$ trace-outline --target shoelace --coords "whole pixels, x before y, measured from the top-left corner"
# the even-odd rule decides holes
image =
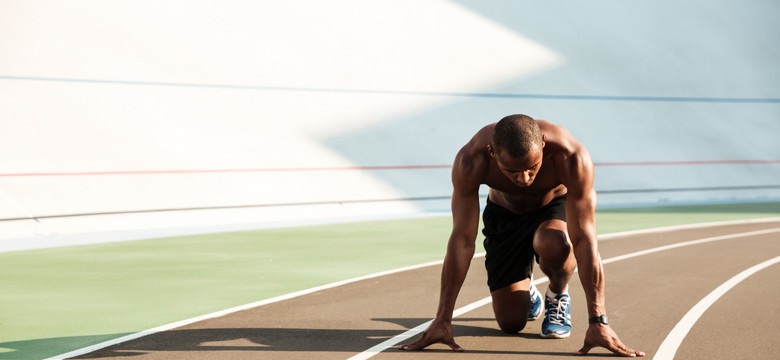
[[[550,303],[554,306],[548,307],[546,314],[549,319],[549,322],[555,324],[563,326],[566,320],[566,314],[567,310],[570,305],[570,297],[564,297],[560,299],[551,299]]]

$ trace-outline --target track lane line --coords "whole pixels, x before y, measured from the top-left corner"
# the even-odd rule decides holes
[[[282,301],[360,281],[401,272],[442,264],[443,260],[430,262],[367,275],[320,286],[283,295],[235,307],[157,327],[96,344],[51,357],[44,360],[60,360],[87,354],[104,348],[194,323],[269,304]],[[713,226],[722,224],[727,225],[746,223],[757,223],[779,221],[780,217],[769,218],[705,223],[663,227],[606,234],[598,236],[599,240],[610,240],[617,237],[696,228]],[[386,345],[383,351],[397,344],[424,331],[430,321],[405,332],[380,344]],[[474,305],[478,307],[491,303],[492,299],[489,297],[455,310],[459,316],[475,309],[468,306]],[[533,284],[540,285],[547,281],[546,277],[535,280]],[[485,252],[473,255],[475,257],[483,257]],[[379,349],[379,344],[368,350]],[[412,332],[421,327],[417,332]],[[395,339],[395,343],[389,343]]]
[[[124,336],[79,349],[66,353],[47,358],[46,360],[61,360],[79,356],[93,352],[111,346],[126,342],[157,333],[170,330],[201,321],[219,317],[245,310],[298,297],[352,283],[392,274],[442,264],[443,260],[434,261],[376,273],[336,282],[283,295],[223,310],[165,325]],[[484,256],[483,252],[474,256]]]
[[[657,227],[646,229],[632,230],[598,235],[598,241],[612,240],[629,236],[651,234],[681,230],[688,230],[707,227],[736,225],[753,224],[759,224],[780,221],[780,217],[765,217],[762,218],[720,221],[691,224],[673,225],[669,226]]]
[[[653,359],[662,360],[673,359],[677,350],[688,333],[694,325],[707,309],[730,290],[744,280],[761,270],[780,262],[780,256],[774,258],[755,265],[743,271],[722,284],[710,293],[688,311],[667,336],[658,349]]]
[[[432,322],[434,320],[430,320],[413,328],[403,333],[385,341],[355,356],[348,358],[348,360],[363,360],[368,359],[401,342],[409,339],[420,333],[424,332]],[[453,318],[455,318],[492,302],[492,297],[487,297],[480,300],[464,306],[453,311]],[[533,281],[534,285],[538,286],[550,280],[546,277],[544,277]]]
[[[723,240],[767,234],[780,231],[780,228],[775,228],[771,229],[761,230],[734,234],[711,237],[662,246],[645,250],[635,252],[610,258],[602,261],[603,264],[607,264],[631,258],[672,249],[688,246]]]
[[[771,233],[780,232],[780,228],[773,228],[764,230],[754,231],[721,236],[711,237],[648,249],[610,258],[602,261],[603,264],[611,263],[645,255],[687,246],[695,245],[723,240],[760,235]],[[423,332],[432,321],[432,320],[417,326],[403,333],[350,358],[347,360],[363,360],[368,359],[394,346],[400,342],[406,340]],[[464,314],[481,306],[491,303],[492,301],[491,297],[487,297],[458,309],[453,314],[453,318]],[[548,278],[541,278],[534,281],[535,286],[548,281]]]

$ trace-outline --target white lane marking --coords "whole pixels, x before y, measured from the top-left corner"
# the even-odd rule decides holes
[[[236,312],[277,302],[359,281],[410,270],[442,264],[443,260],[437,261],[386,271],[324,285],[244,305],[157,327],[104,342],[79,349],[63,354],[52,357],[45,360],[65,359],[82,355],[107,347],[190,324],[200,321],[227,315]],[[713,226],[720,224],[734,224],[764,222],[770,222],[780,220],[780,218],[761,219],[712,223],[707,223],[655,228],[659,232],[663,232],[678,229],[689,229]],[[386,345],[384,350],[421,332],[428,327],[425,323],[382,343]],[[627,235],[652,233],[654,229],[645,229],[645,230],[621,232],[599,236],[599,241],[604,237],[612,238]],[[487,302],[482,305],[490,303],[491,299],[488,297],[475,303]],[[542,277],[534,282],[540,284],[547,280]],[[408,333],[412,334],[402,339],[395,339]],[[485,256],[485,252],[476,254],[475,257]],[[419,327],[423,329],[416,332],[412,332]],[[373,349],[380,346],[376,345]]]
[[[601,262],[606,264],[631,258],[645,255],[653,253],[677,248],[715,241],[724,240],[740,237],[744,237],[767,234],[780,231],[780,228],[776,228],[772,229],[769,229],[719,236],[712,237],[672,244],[627,254],[610,258]]]
[[[714,290],[688,311],[667,336],[660,346],[653,359],[664,360],[669,359],[673,359],[677,350],[685,337],[692,327],[708,308],[727,292],[742,281],[761,270],[780,262],[780,256],[763,262],[745,270],[727,281]]]
[[[385,341],[361,353],[347,359],[350,360],[363,360],[368,359],[397,344],[398,343],[407,340],[416,335],[425,331],[432,322],[434,320],[430,320],[413,328],[403,333]],[[478,301],[454,310],[453,314],[453,318],[457,317],[471,311],[488,304],[492,302],[492,297],[487,297]],[[534,284],[538,286],[549,280],[547,277],[543,277],[534,281]]]
[[[598,241],[611,240],[628,236],[641,235],[648,234],[681,230],[687,230],[701,228],[708,228],[718,226],[738,225],[747,224],[757,224],[780,221],[780,217],[770,217],[766,218],[762,218],[742,220],[735,220],[689,224],[669,226],[619,232],[606,234],[598,236]]]
[[[776,232],[780,232],[780,228],[755,231],[707,238],[696,240],[639,251],[603,260],[602,263],[606,264],[652,253],[687,246],[728,239],[758,235]],[[430,321],[403,333],[382,343],[383,349],[378,345],[370,349],[352,357],[348,360],[363,360],[368,359],[400,342],[410,338],[424,331],[431,322]],[[491,298],[488,297],[468,305],[458,310],[468,307],[469,311],[491,302]],[[542,280],[547,281],[547,277],[535,281],[535,284]],[[460,311],[460,315],[464,314],[468,311]],[[454,313],[452,317],[457,317]],[[474,305],[481,304],[478,306]]]
[[[444,260],[439,260],[426,263],[399,268],[358,277],[291,293],[243,305],[227,309],[165,325],[114,339],[51,357],[45,360],[65,359],[82,355],[114,345],[129,341],[146,336],[180,327],[200,321],[223,316],[233,313],[273,303],[291,299],[301,296],[356,282],[401,272],[442,264]],[[484,253],[479,253],[474,256],[484,256]]]

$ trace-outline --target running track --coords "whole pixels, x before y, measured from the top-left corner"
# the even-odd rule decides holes
[[[607,277],[607,309],[613,328],[627,345],[647,353],[647,358],[706,359],[775,358],[780,348],[774,337],[780,332],[780,281],[780,218],[766,220],[629,233],[600,237],[600,249]],[[369,349],[380,350],[400,340],[396,336],[428,322],[436,310],[440,268],[438,264],[351,283],[189,324],[104,348],[78,357],[84,359],[323,359],[371,358],[376,359],[441,359],[456,356],[444,346],[438,345],[422,352],[410,353],[391,348],[374,354]],[[457,308],[472,305],[473,309],[454,319],[455,340],[467,350],[457,355],[457,359],[495,359],[521,355],[544,359],[569,358],[582,344],[586,317],[584,296],[576,276],[572,283],[574,333],[568,340],[547,340],[538,338],[540,322],[532,322],[520,335],[505,335],[497,329],[489,303],[483,301],[488,295],[482,257],[476,256],[459,298]],[[547,287],[538,268],[535,274],[542,290]],[[590,355],[609,356],[605,349],[593,349]]]

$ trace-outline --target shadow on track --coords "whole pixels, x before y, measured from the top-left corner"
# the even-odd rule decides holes
[[[110,358],[139,356],[154,352],[178,352],[182,353],[203,351],[218,352],[336,352],[348,352],[359,353],[402,332],[401,330],[371,329],[356,330],[340,329],[267,328],[266,328],[222,328],[218,329],[183,329],[167,331],[113,346],[75,358],[78,359]],[[505,334],[495,327],[470,326],[463,323],[489,321],[494,323],[495,319],[465,318],[456,320],[453,325],[458,336],[477,337],[506,337],[535,338],[539,335],[523,333],[514,335]],[[371,320],[396,324],[408,329],[430,320],[422,318],[377,318]],[[556,352],[544,354],[544,353],[516,351],[486,351],[474,350],[468,352],[473,353],[519,355],[571,355]],[[429,349],[425,352],[444,352],[445,350]]]

